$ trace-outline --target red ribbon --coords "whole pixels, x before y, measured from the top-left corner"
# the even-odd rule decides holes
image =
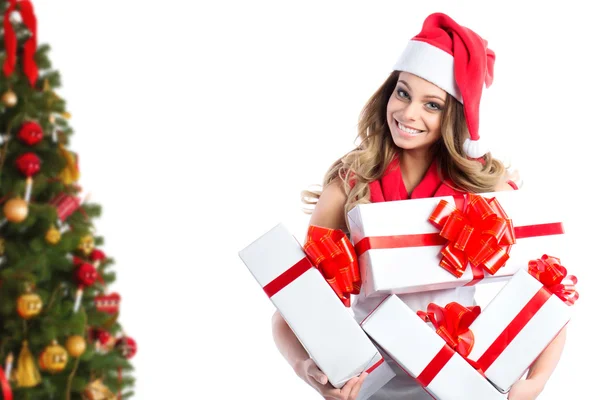
[[[379,361],[374,364],[369,368],[365,371],[368,375],[369,374],[375,370],[378,367],[382,364],[383,364],[384,360],[383,358],[380,358]]]
[[[431,322],[436,329],[436,333],[444,339],[448,346],[464,357],[469,356],[474,344],[474,337],[473,333],[469,328],[470,324],[480,315],[481,311],[480,306],[465,307],[456,302],[451,302],[443,308],[431,302],[427,308],[427,312],[417,310],[417,314],[426,322]]]
[[[498,357],[514,339],[551,296],[549,292],[542,287],[515,317],[476,362],[479,367],[484,372],[493,364]]]
[[[578,292],[574,289],[577,282],[576,276],[572,275],[567,275],[567,269],[560,264],[560,259],[548,255],[544,255],[539,259],[530,261],[528,265],[528,272],[544,285],[544,288],[558,297],[569,306],[573,305],[579,297]]]
[[[2,399],[5,400],[13,400],[13,394],[10,385],[2,367],[0,365],[0,386],[2,393]]]
[[[361,281],[356,253],[349,239],[341,230],[337,230],[310,225],[308,230],[306,243],[304,246],[304,250],[310,260],[322,274],[346,307],[350,307],[350,294],[360,294]]]
[[[573,305],[578,298],[578,294],[574,286],[577,282],[577,278],[572,275],[567,275],[567,269],[561,265],[559,259],[551,256],[544,255],[539,259],[530,261],[528,271],[533,276],[540,281],[543,285],[514,318],[484,353],[476,363],[484,372],[493,364],[498,357],[514,339],[553,294],[562,299],[568,306]],[[561,283],[564,281],[568,283]]]
[[[512,223],[499,203],[495,198],[487,199],[471,193],[467,193],[464,210],[460,210],[442,199],[429,218],[430,222],[440,230],[440,236],[450,241],[441,252],[442,258],[440,265],[455,276],[461,277],[470,261],[473,271],[483,268],[483,269],[493,275],[505,264],[509,257],[510,247],[517,241]]]
[[[13,72],[16,64],[17,50],[17,40],[15,32],[10,20],[11,13],[15,11],[19,12],[22,18],[23,23],[29,30],[31,35],[24,44],[23,49],[23,70],[28,79],[31,86],[33,87],[38,77],[38,68],[34,60],[37,44],[37,21],[34,13],[32,3],[28,0],[10,0],[9,5],[4,15],[4,38],[6,54],[6,58],[3,67],[3,72],[8,78]]]
[[[446,364],[452,357],[455,353],[448,345],[444,345],[443,347],[436,355],[432,360],[415,379],[424,387],[427,387],[443,368]]]
[[[267,295],[270,298],[288,285],[311,268],[313,267],[310,261],[305,257],[299,261],[280,275],[263,287],[264,291]]]

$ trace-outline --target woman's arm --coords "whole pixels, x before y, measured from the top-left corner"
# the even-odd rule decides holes
[[[527,379],[519,381],[513,385],[509,393],[508,400],[532,400],[537,398],[541,393],[559,361],[566,339],[566,326],[559,334],[541,354],[531,366],[527,375]]]
[[[563,350],[566,338],[566,326],[537,358],[530,368],[526,379],[518,382],[514,384],[509,393],[508,400],[533,400],[542,392],[547,382],[557,365]],[[500,182],[496,187],[496,191],[510,190],[514,190],[513,186],[506,182]]]
[[[294,370],[298,376],[314,388],[324,397],[331,399],[349,400],[355,398],[366,375],[366,372],[358,378],[356,377],[348,381],[342,389],[336,389],[329,385],[326,375],[320,370],[309,356],[291,329],[278,311],[272,317],[272,330],[275,343],[280,352]],[[341,182],[337,180],[325,187],[316,205],[310,220],[310,224],[333,229],[345,229],[345,217],[344,206],[347,199]]]

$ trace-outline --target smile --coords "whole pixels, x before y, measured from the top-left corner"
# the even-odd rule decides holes
[[[414,136],[418,135],[424,132],[424,131],[411,128],[408,127],[403,125],[399,122],[397,122],[397,126],[399,130],[403,133]]]

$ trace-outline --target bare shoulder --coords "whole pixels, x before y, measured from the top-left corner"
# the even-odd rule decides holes
[[[505,181],[501,181],[495,186],[494,190],[495,192],[502,191],[509,191],[516,190],[510,184]]]
[[[314,209],[309,224],[334,229],[346,229],[345,217],[345,213],[344,209],[347,197],[341,179],[337,179],[325,186]]]

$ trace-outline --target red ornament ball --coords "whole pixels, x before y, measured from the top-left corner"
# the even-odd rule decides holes
[[[40,142],[43,138],[44,133],[42,127],[36,122],[30,121],[22,124],[22,125],[17,135],[18,139],[29,146],[33,146]]]
[[[98,277],[97,271],[93,265],[83,262],[85,263],[80,264],[78,268],[76,269],[75,274],[76,280],[78,284],[86,286],[90,286],[94,284]]]
[[[123,337],[118,339],[115,345],[118,350],[125,358],[130,359],[136,354],[137,350],[137,345],[135,341],[130,337]]]
[[[15,163],[20,172],[27,177],[31,177],[37,173],[40,169],[41,160],[35,153],[29,152],[21,155],[17,158]]]
[[[112,337],[110,333],[108,331],[104,330],[96,330],[95,335],[94,335],[96,340],[97,340],[103,345],[107,344],[111,339]]]
[[[104,261],[106,258],[104,252],[98,249],[94,249],[90,254],[90,259],[93,261]]]

